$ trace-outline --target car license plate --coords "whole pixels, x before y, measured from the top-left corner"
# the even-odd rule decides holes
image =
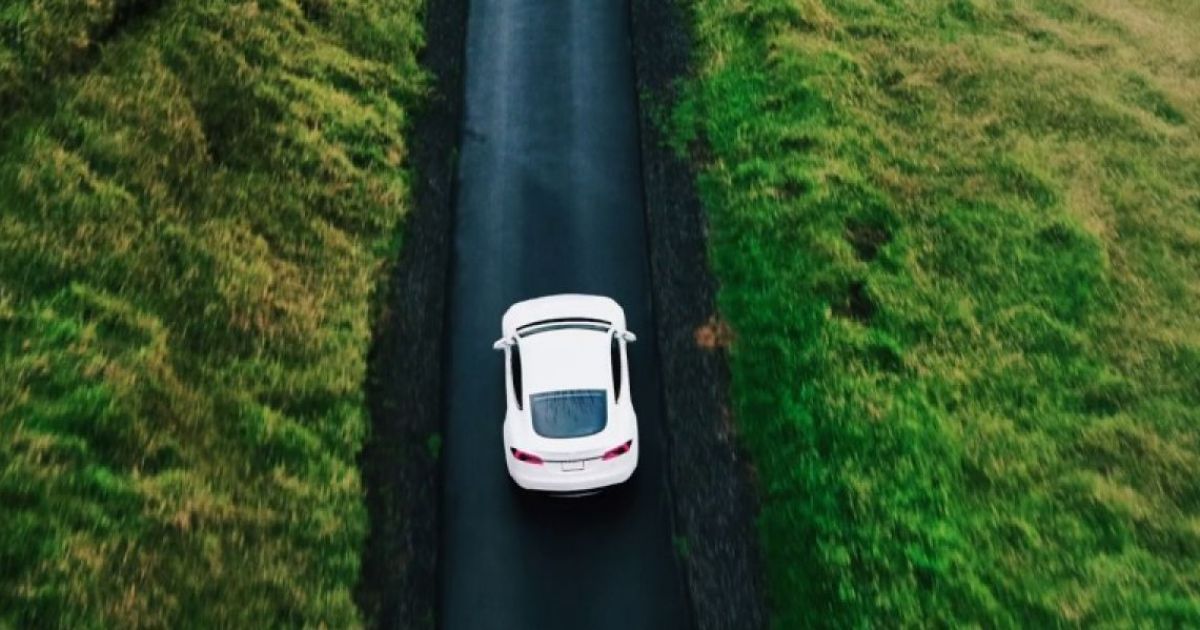
[[[579,460],[581,461],[572,461],[562,462],[561,467],[563,471],[580,471],[584,469],[585,465],[585,461]]]

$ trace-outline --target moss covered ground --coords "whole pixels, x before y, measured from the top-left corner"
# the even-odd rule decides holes
[[[356,458],[367,429],[363,389],[366,356],[382,272],[400,248],[399,226],[410,202],[404,131],[428,84],[414,57],[422,42],[420,0],[6,0],[0,11],[0,416],[0,627],[181,627],[350,626],[361,622],[352,597],[367,522]]]
[[[1200,4],[1184,0],[693,0],[697,73],[670,119],[678,150],[694,158],[710,224],[710,253],[721,287],[719,306],[736,336],[731,351],[736,426],[754,461],[763,503],[759,521],[776,627],[901,625],[1033,627],[1106,624],[1135,627],[1200,625],[1200,99]]]

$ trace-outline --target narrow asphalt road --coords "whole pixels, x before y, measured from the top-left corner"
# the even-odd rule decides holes
[[[671,540],[662,418],[650,294],[627,0],[470,0],[467,37],[465,110],[450,291],[443,464],[444,480],[439,596],[440,625],[449,629],[665,629],[689,626],[680,573]],[[516,490],[506,474],[501,436],[504,402],[502,355],[491,351],[504,309],[519,300],[563,291],[609,295],[625,306],[630,328],[641,336],[631,348],[632,391],[639,416],[643,449],[637,475],[619,490],[583,499],[556,499],[526,495]]]

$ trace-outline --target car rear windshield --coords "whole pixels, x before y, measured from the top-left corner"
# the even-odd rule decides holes
[[[539,435],[549,438],[572,438],[588,436],[600,432],[607,424],[607,403],[605,390],[563,390],[530,395],[530,400],[533,428]]]

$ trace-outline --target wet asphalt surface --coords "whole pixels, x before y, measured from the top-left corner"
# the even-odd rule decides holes
[[[449,629],[526,628],[665,629],[690,626],[683,587],[671,535],[657,358],[655,353],[628,6],[627,0],[471,0],[467,27],[465,100],[447,320],[441,547],[439,567],[439,626]],[[513,485],[505,469],[501,432],[504,410],[502,354],[492,351],[504,309],[518,300],[564,292],[610,295],[625,307],[629,326],[641,339],[630,347],[632,390],[643,442],[638,472],[628,484],[597,496],[573,500],[524,494]]]

